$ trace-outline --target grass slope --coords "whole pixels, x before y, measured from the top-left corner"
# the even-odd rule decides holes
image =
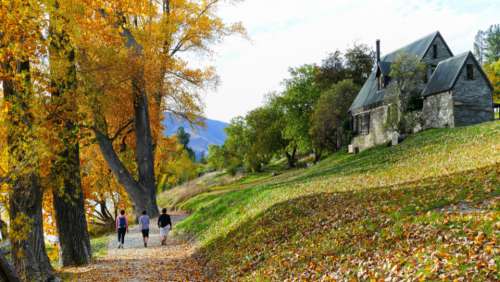
[[[196,236],[201,244],[200,254],[214,279],[228,280],[343,279],[353,278],[363,280],[391,277],[395,279],[418,278],[427,280],[463,277],[467,279],[496,280],[500,263],[498,241],[500,229],[499,219],[500,173],[500,123],[494,122],[471,127],[452,129],[430,130],[408,138],[401,146],[373,148],[358,155],[337,154],[309,169],[289,171],[276,177],[257,177],[228,192],[219,191],[201,194],[183,203],[181,207],[194,213],[176,227],[177,231]]]

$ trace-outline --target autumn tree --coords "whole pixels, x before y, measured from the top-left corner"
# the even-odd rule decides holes
[[[81,152],[82,185],[85,198],[85,204],[88,218],[94,226],[103,230],[108,231],[115,229],[115,221],[119,208],[128,206],[129,202],[127,194],[123,188],[114,177],[109,177],[112,173],[102,155],[99,149],[98,145],[85,142]]]
[[[171,187],[193,179],[198,176],[198,164],[194,162],[192,157],[181,142],[179,142],[177,136],[173,136],[171,137],[163,137],[159,139],[157,148],[155,151],[155,173],[159,176],[158,186],[158,190],[163,191]]]
[[[489,64],[484,65],[484,69],[488,77],[492,84],[494,89],[493,92],[493,98],[495,103],[500,103],[500,59],[495,62],[493,62]]]
[[[14,266],[21,279],[25,281],[45,281],[51,279],[54,274],[45,250],[43,229],[41,171],[40,163],[45,145],[41,142],[37,111],[43,108],[40,103],[42,96],[38,94],[36,81],[40,57],[45,51],[41,42],[42,30],[46,27],[42,5],[36,1],[2,1],[0,5],[0,55],[1,64],[0,77],[3,83],[3,98],[7,106],[6,123],[6,140],[8,157],[7,174],[4,178],[8,186],[9,194],[10,236]]]
[[[90,262],[91,256],[90,241],[84,207],[84,200],[80,172],[80,161],[78,115],[79,111],[77,103],[77,75],[75,47],[70,38],[69,29],[70,21],[66,18],[65,3],[61,6],[60,2],[55,0],[49,8],[50,19],[49,36],[49,51],[51,106],[49,121],[55,136],[51,143],[55,156],[51,167],[52,171],[51,175],[52,179],[51,184],[53,191],[53,199],[56,222],[59,237],[60,259],[62,266],[84,265]]]
[[[194,121],[201,112],[200,100],[197,91],[214,81],[215,75],[212,68],[190,68],[180,54],[187,52],[208,52],[211,44],[226,36],[243,30],[239,25],[226,25],[216,14],[216,9],[219,4],[216,0],[200,2],[194,1],[173,2],[167,1],[160,3],[148,1],[135,1],[119,3],[98,1],[94,2],[89,0],[95,7],[94,11],[99,11],[94,17],[99,18],[99,24],[104,23],[100,39],[96,41],[97,46],[89,46],[85,39],[81,59],[86,68],[98,71],[84,74],[85,85],[92,86],[87,90],[89,106],[94,117],[92,128],[106,160],[112,170],[129,194],[137,214],[146,209],[153,216],[159,213],[156,204],[156,179],[154,171],[154,153],[156,141],[161,132],[159,120],[165,110]],[[128,147],[134,149],[138,176],[135,180],[135,173],[126,167],[120,159],[115,141],[121,140],[132,133],[132,137],[128,139]],[[111,81],[102,78],[102,71],[109,74],[111,67],[118,75]],[[106,103],[110,108],[102,107]],[[118,118],[116,112],[121,113]]]

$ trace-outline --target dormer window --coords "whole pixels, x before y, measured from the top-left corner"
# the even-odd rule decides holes
[[[474,65],[472,64],[467,64],[466,66],[467,80],[474,80]]]
[[[437,59],[438,57],[438,50],[437,46],[438,48],[437,44],[433,44],[432,46],[432,50],[433,54],[432,53],[433,59]]]

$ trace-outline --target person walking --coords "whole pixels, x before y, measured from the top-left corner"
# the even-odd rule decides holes
[[[123,248],[125,235],[128,231],[128,221],[126,216],[125,215],[125,210],[121,210],[119,215],[116,219],[116,228],[118,235],[118,248]]]
[[[167,209],[163,207],[162,212],[162,213],[158,219],[158,226],[160,230],[161,246],[166,245],[166,241],[168,233],[172,228],[172,224],[170,215],[167,214]]]
[[[149,239],[149,229],[150,219],[146,211],[143,211],[142,214],[139,219],[139,223],[141,227],[142,236],[143,236],[144,247],[147,248],[147,244]]]

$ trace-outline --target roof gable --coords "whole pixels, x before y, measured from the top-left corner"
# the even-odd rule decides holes
[[[469,51],[448,59],[440,62],[422,93],[423,96],[429,96],[434,94],[443,92],[451,90],[455,85],[458,79],[460,74],[469,58],[471,58],[474,63],[476,67],[483,76],[488,83],[488,86],[493,89],[492,85],[484,72],[472,53]]]
[[[443,44],[445,48],[446,48],[452,58],[454,56],[453,52],[452,52],[447,43],[444,39],[442,35],[441,35],[439,31],[437,31],[437,33],[433,40],[430,43],[426,50],[422,56],[422,58],[426,57],[427,55],[427,53],[429,53],[431,49],[431,47],[436,40],[437,39],[439,38]]]

